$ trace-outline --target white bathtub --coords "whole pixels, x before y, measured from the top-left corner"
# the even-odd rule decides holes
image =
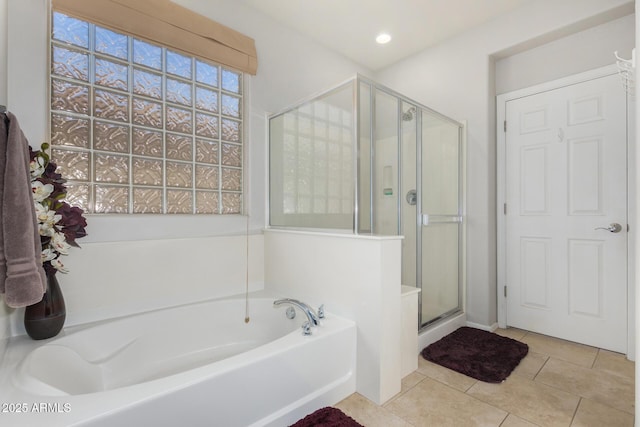
[[[320,407],[333,404],[355,391],[356,329],[352,321],[328,314],[310,336],[302,336],[300,326],[307,318],[298,311],[294,320],[285,317],[286,306],[273,307],[274,298],[257,298],[250,299],[250,323],[245,323],[245,303],[243,299],[228,299],[211,301],[141,314],[85,327],[69,328],[58,337],[43,343],[19,336],[10,342],[0,373],[0,425],[23,426],[33,425],[140,426],[286,426]]]

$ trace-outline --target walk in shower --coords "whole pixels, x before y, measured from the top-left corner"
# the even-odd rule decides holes
[[[402,284],[420,288],[422,292],[419,301],[419,327],[423,328],[462,310],[463,260],[463,125],[363,76],[357,76],[335,88],[269,118],[269,199],[270,227],[287,227],[379,235],[402,235]]]

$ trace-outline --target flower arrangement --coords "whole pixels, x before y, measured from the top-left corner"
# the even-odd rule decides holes
[[[57,165],[51,161],[46,151],[49,147],[48,143],[43,143],[39,151],[33,151],[29,146],[30,158],[30,170],[32,191],[42,248],[41,255],[44,269],[48,275],[55,275],[57,271],[64,273],[68,272],[60,258],[63,255],[68,255],[68,251],[71,246],[79,247],[75,240],[87,235],[85,229],[87,225],[83,210],[78,207],[73,207],[64,201],[66,194],[66,181],[61,174],[56,173]]]

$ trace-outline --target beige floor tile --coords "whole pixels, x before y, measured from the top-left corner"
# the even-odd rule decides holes
[[[417,371],[415,371],[410,374],[406,376],[402,379],[401,386],[401,393],[405,392],[412,388],[424,379],[427,376]]]
[[[478,382],[466,393],[491,405],[509,412],[532,423],[547,427],[561,426],[565,427],[569,425],[579,401],[579,397],[540,383],[532,381],[514,374],[501,384],[493,384]]]
[[[421,381],[426,378],[426,376],[416,371],[415,371],[410,374],[406,376],[402,379],[401,386],[401,391],[386,402],[382,406],[387,406],[393,401],[412,388],[416,385]]]
[[[582,399],[576,413],[571,427],[600,427],[604,426],[627,427],[634,427],[634,416],[625,412],[620,411],[594,401],[586,399]]]
[[[358,393],[354,393],[334,406],[348,415],[364,426],[369,427],[413,427],[402,419],[385,408],[370,401]]]
[[[585,367],[590,368],[593,364],[598,352],[597,348],[592,347],[581,344],[571,342],[556,338],[534,333],[528,332],[520,341],[524,342],[529,345],[530,351],[548,355],[560,359]]]
[[[428,377],[450,386],[461,391],[466,391],[477,382],[477,380],[452,370],[426,360],[420,356],[417,373],[418,372]]]
[[[509,414],[507,418],[505,420],[501,425],[500,427],[538,427],[537,425],[522,419],[512,414]]]
[[[632,414],[634,413],[634,380],[600,370],[584,368],[552,357],[545,365],[536,378],[535,382],[543,383],[576,395],[593,400],[619,410]]]
[[[499,328],[494,331],[496,334],[517,340],[521,340],[527,333],[528,332],[523,330],[516,328],[509,327],[505,329]]]
[[[483,426],[481,427],[499,426],[508,414],[504,411],[477,400],[461,392],[429,378],[426,378],[409,391],[393,401],[386,408],[414,426],[463,427]]]
[[[595,369],[602,370],[629,378],[633,378],[635,374],[635,363],[627,359],[625,355],[601,349],[598,353],[593,368]]]
[[[355,393],[335,406],[367,427],[417,427],[422,426],[445,427],[492,426],[509,427],[600,426],[631,427],[634,421],[634,363],[627,360],[623,355],[516,329],[506,329],[495,333],[528,343],[530,349],[529,353],[506,381],[500,384],[484,383],[418,357],[419,369],[403,378],[401,392],[382,407]]]
[[[531,351],[530,349],[527,355],[514,370],[511,374],[519,375],[531,380],[533,380],[549,358],[549,356]]]

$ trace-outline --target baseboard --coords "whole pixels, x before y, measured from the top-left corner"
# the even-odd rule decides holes
[[[466,325],[466,314],[461,313],[453,317],[442,321],[434,325],[419,333],[418,338],[418,350],[420,351],[432,343],[437,341],[447,335],[459,328]]]
[[[496,332],[494,331],[498,329],[498,324],[497,322],[489,326],[475,323],[473,322],[468,321],[467,320],[466,325],[467,326],[491,332]]]

